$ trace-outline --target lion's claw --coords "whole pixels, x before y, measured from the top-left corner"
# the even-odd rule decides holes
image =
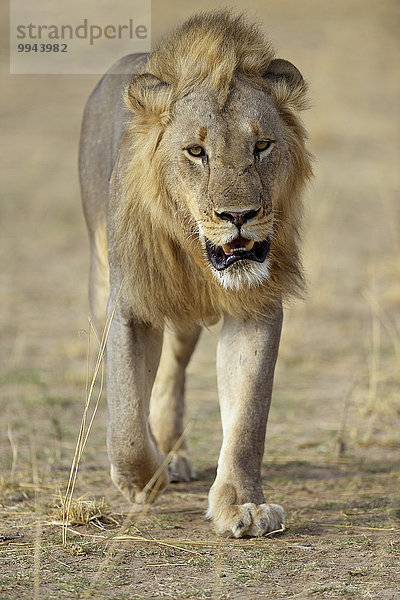
[[[275,531],[281,530],[284,523],[284,515],[283,510],[279,505],[273,504],[263,504],[257,505],[253,503],[248,503],[241,505],[228,505],[221,510],[218,516],[213,518],[217,533],[228,536],[238,538],[245,536],[252,536],[250,537],[262,536]]]

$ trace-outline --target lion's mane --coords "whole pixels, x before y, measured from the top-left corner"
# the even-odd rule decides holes
[[[112,198],[113,239],[124,277],[126,294],[134,313],[146,322],[161,328],[166,319],[180,326],[215,320],[224,312],[245,318],[252,315],[265,315],[282,299],[302,295],[305,287],[298,247],[302,216],[301,194],[305,183],[311,175],[310,156],[305,147],[306,133],[297,113],[306,107],[305,84],[294,91],[282,80],[272,87],[262,78],[275,54],[257,28],[246,23],[242,17],[232,18],[228,12],[219,12],[211,15],[200,15],[192,18],[159,45],[150,56],[143,72],[152,74],[168,84],[162,92],[154,96],[145,91],[145,104],[129,96],[129,88],[125,92],[125,101],[130,108],[136,104],[121,147],[111,183]],[[238,291],[224,289],[215,279],[207,265],[199,239],[196,224],[177,193],[167,193],[163,175],[168,167],[166,158],[159,151],[160,141],[171,117],[174,102],[204,84],[212,88],[222,107],[237,77],[246,78],[254,85],[267,89],[287,126],[292,175],[279,192],[278,204],[274,208],[275,224],[270,256],[270,277],[259,286],[245,287]]]

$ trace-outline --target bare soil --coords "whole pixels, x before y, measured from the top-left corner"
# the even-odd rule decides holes
[[[287,531],[272,538],[234,540],[217,538],[204,516],[221,440],[214,360],[217,329],[204,333],[190,367],[187,384],[189,441],[199,479],[189,484],[172,485],[148,512],[135,516],[110,482],[105,444],[106,406],[104,394],[82,459],[74,496],[81,508],[95,502],[88,524],[71,524],[66,546],[62,546],[58,493],[65,490],[85,402],[88,319],[87,292],[88,244],[80,207],[76,168],[77,146],[82,107],[97,78],[80,76],[9,76],[7,60],[7,14],[2,29],[2,167],[0,313],[1,342],[0,493],[0,596],[5,600],[35,598],[201,598],[226,599],[275,598],[366,598],[394,600],[400,597],[400,436],[400,338],[399,119],[395,109],[399,95],[398,48],[398,2],[361,0],[328,2],[272,0],[267,3],[253,1],[248,8],[250,15],[261,19],[282,56],[294,61],[310,82],[313,107],[304,117],[316,158],[316,179],[308,191],[304,259],[310,283],[308,300],[287,308],[268,431],[263,473],[267,498],[286,507]],[[160,0],[153,2],[154,37],[194,10],[191,4],[175,0],[166,16]],[[91,374],[94,367],[95,342],[92,335]],[[203,1],[202,9],[216,5]],[[104,538],[119,533],[113,542]]]

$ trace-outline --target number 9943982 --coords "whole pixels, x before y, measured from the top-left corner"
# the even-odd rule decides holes
[[[58,43],[39,43],[41,44],[33,43],[35,44],[26,43],[24,44],[20,43],[17,47],[19,52],[37,52],[41,53],[54,52],[68,52],[68,45],[65,43],[60,44]]]

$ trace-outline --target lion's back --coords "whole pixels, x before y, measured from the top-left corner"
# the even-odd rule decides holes
[[[112,66],[101,79],[89,97],[85,107],[81,130],[79,158],[79,168],[83,207],[89,231],[94,231],[99,219],[103,219],[106,209],[108,197],[108,185],[128,119],[128,112],[123,103],[122,92],[134,75],[138,73],[147,59],[148,54],[129,54],[117,61]]]

